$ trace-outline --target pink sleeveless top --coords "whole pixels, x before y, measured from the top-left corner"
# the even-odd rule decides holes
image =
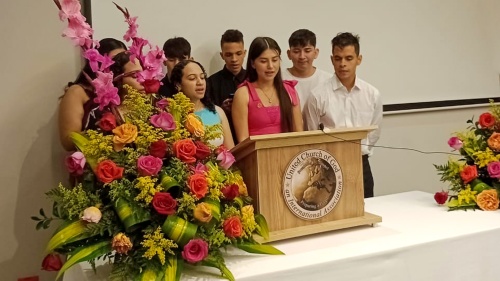
[[[282,133],[280,107],[278,106],[271,106],[265,107],[259,98],[255,88],[250,82],[244,81],[239,87],[245,86],[248,88],[250,96],[248,106],[248,127],[250,136],[268,134]],[[284,87],[289,95],[293,106],[300,104],[299,103],[298,95],[294,87],[298,82],[294,80],[284,80],[283,83]]]

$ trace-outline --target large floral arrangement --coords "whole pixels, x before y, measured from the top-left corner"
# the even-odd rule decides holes
[[[125,85],[127,94],[121,98],[114,96],[118,90],[112,85],[113,74],[106,70],[112,62],[106,57],[95,53],[95,43],[91,38],[92,31],[81,14],[79,0],[56,1],[62,20],[69,20],[68,29],[63,32],[82,48],[98,77],[92,82],[100,109],[106,112],[98,123],[99,128],[71,135],[78,150],[67,158],[66,163],[71,175],[77,179],[75,186],[68,188],[61,184],[47,193],[53,204],[53,215],[48,217],[43,210],[33,219],[38,221],[37,228],[48,228],[51,222],[59,221],[60,225],[48,243],[43,268],[51,270],[59,270],[58,279],[70,266],[88,260],[93,266],[97,258],[109,259],[113,265],[109,280],[180,280],[183,264],[203,265],[218,268],[222,276],[230,280],[235,280],[225,264],[221,249],[227,246],[234,246],[251,253],[283,254],[272,246],[258,244],[253,237],[257,234],[267,239],[268,231],[264,217],[255,213],[242,176],[233,166],[235,159],[227,149],[210,145],[209,141],[220,136],[220,125],[205,127],[193,111],[193,105],[181,92],[169,99],[155,99],[154,95],[141,93]],[[158,66],[164,58],[162,51],[153,47],[147,55],[141,54],[148,42],[136,36],[136,18],[131,18],[127,10],[119,7],[130,27],[123,39],[132,41],[131,53],[140,60],[144,69],[141,82],[154,85],[159,77]],[[66,254],[68,258],[63,265],[57,253]]]
[[[455,159],[449,159],[447,163],[443,165],[434,165],[441,176],[441,180],[450,184],[449,191],[442,191],[435,194],[436,201],[440,204],[447,204],[450,210],[465,209],[480,209],[488,211],[497,210],[499,206],[500,172],[500,107],[491,101],[489,111],[481,114],[478,121],[468,120],[469,127],[465,131],[456,133],[448,140],[448,144],[455,150],[459,152],[461,158]]]

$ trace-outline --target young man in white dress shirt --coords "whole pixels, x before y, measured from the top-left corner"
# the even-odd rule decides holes
[[[349,127],[359,127],[376,125],[380,128],[369,133],[366,139],[362,139],[362,149],[364,193],[365,198],[373,197],[374,193],[373,189],[374,184],[368,158],[373,152],[373,147],[379,138],[383,107],[379,91],[374,87],[356,76],[356,67],[361,64],[362,58],[360,54],[359,37],[349,33],[339,33],[332,41],[332,54],[331,59],[335,72],[334,76],[313,90],[304,107],[304,117],[307,129],[316,130],[322,127],[330,128]]]
[[[305,29],[299,29],[292,33],[288,41],[289,45],[289,50],[287,50],[287,56],[292,62],[292,67],[282,71],[282,78],[285,80],[295,80],[298,82],[295,88],[299,95],[299,96],[302,111],[303,109],[308,97],[310,96],[311,90],[324,81],[332,77],[333,74],[316,68],[313,65],[314,60],[318,57],[319,50],[316,46],[316,36],[312,31]]]

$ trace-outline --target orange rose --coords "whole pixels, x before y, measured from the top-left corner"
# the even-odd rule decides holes
[[[188,179],[188,185],[190,189],[191,193],[192,193],[199,199],[203,198],[206,194],[208,191],[208,184],[206,178],[203,174],[193,174],[195,175],[191,175]]]
[[[196,157],[195,159],[196,151],[196,147],[194,143],[191,139],[184,139],[182,140],[176,141],[173,146],[175,156],[185,163],[189,163],[188,164],[196,162]]]
[[[208,222],[212,219],[212,215],[211,210],[208,204],[203,202],[198,204],[197,204],[193,212],[194,218],[201,222],[207,223]]]
[[[203,124],[200,120],[195,114],[192,113],[187,116],[185,125],[187,129],[189,132],[197,137],[203,137],[205,133]]]
[[[133,245],[128,237],[123,233],[119,233],[113,237],[112,242],[112,247],[117,253],[122,254],[127,254],[127,252],[131,249]]]
[[[493,211],[498,209],[500,203],[496,189],[491,189],[487,190],[483,190],[479,195],[478,194],[476,200],[478,205],[482,210],[487,211]]]
[[[124,168],[118,166],[111,160],[106,160],[99,162],[95,170],[95,173],[99,181],[103,182],[104,183],[109,183],[113,181],[114,180],[119,179],[123,177],[123,174]]]
[[[126,144],[131,143],[136,139],[138,134],[137,127],[132,124],[126,123],[112,130],[114,134],[113,138],[114,148],[115,151],[121,151]]]
[[[226,236],[230,238],[235,238],[240,237],[243,233],[242,223],[241,222],[239,217],[235,216],[234,216],[225,220],[223,224],[223,230]]]
[[[465,184],[466,184],[477,178],[478,174],[477,173],[477,169],[475,165],[470,166],[466,165],[460,173],[460,175]]]
[[[496,151],[500,151],[500,133],[496,133],[496,132],[492,134],[487,141],[488,145],[492,150]]]

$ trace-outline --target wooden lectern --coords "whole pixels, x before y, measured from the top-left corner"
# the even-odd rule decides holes
[[[361,139],[366,138],[367,133],[377,127],[372,127],[331,129],[257,136],[249,137],[231,150],[236,159],[236,165],[241,171],[250,195],[254,200],[255,211],[265,216],[269,227],[270,239],[262,242],[268,242],[363,225],[371,225],[382,221],[381,217],[364,211],[363,173],[362,168]],[[326,180],[317,180],[322,177],[318,175],[321,168],[330,173],[323,176]],[[318,196],[327,197],[331,200],[325,203],[328,199],[317,199]],[[313,204],[307,203],[313,200]]]

